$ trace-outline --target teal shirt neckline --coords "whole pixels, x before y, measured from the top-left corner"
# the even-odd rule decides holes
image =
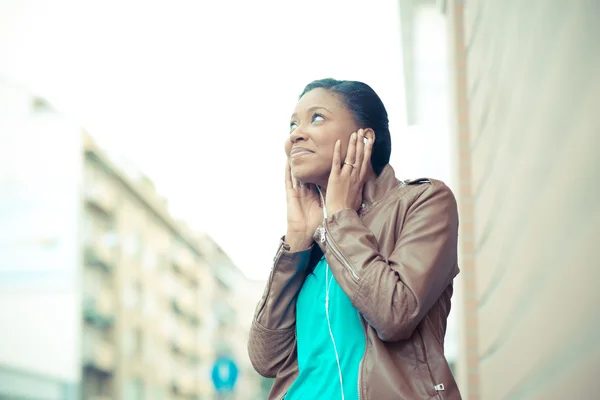
[[[342,399],[340,381],[334,346],[330,335],[325,308],[326,296],[326,284],[329,284],[329,319],[341,367],[345,400],[359,400],[358,381],[360,364],[365,351],[366,343],[364,329],[357,310],[352,304],[351,300],[337,283],[323,257],[316,266],[313,273],[308,275],[298,296],[296,307],[296,331],[299,374],[285,396],[285,400],[314,399]]]

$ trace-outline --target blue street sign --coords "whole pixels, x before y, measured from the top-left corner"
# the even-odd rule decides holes
[[[231,358],[225,357],[218,357],[216,360],[212,370],[212,379],[216,390],[220,392],[229,392],[233,390],[238,376],[238,369],[235,363]]]

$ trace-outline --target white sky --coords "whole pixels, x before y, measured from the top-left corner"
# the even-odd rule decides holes
[[[303,86],[312,80],[325,77],[366,81],[380,94],[389,112],[393,137],[403,134],[405,124],[399,17],[396,1],[186,1],[60,1],[0,0],[0,74],[47,98],[56,107],[76,120],[113,154],[128,158],[154,181],[160,194],[168,197],[172,214],[213,236],[249,278],[266,278],[280,236],[285,233],[285,200],[283,188],[284,144],[288,134],[289,115]],[[399,164],[414,165],[420,154],[399,158],[394,167],[399,172]]]

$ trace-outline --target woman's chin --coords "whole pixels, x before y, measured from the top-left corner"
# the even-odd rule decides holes
[[[292,169],[292,174],[296,180],[305,184],[310,184],[323,185],[323,175],[328,176],[328,174],[324,174],[317,171],[313,168],[306,168],[309,166],[302,166]]]
[[[294,173],[293,176],[297,181],[307,184],[312,183],[314,183],[314,179],[312,179],[312,175],[308,174],[302,174]]]

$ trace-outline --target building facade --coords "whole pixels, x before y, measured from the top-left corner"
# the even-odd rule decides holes
[[[0,247],[5,251],[0,251],[0,325],[4,327],[0,344],[0,398],[26,399],[213,399],[216,395],[211,379],[212,366],[218,355],[232,358],[241,370],[239,393],[253,393],[261,389],[261,378],[247,369],[249,362],[245,349],[247,334],[239,321],[236,305],[241,301],[238,288],[246,286],[245,277],[209,236],[192,232],[184,223],[175,220],[168,214],[166,201],[158,195],[149,179],[111,158],[87,134],[41,99],[16,86],[2,82],[0,101],[1,160]]]
[[[462,202],[462,257],[467,266],[463,295],[464,303],[463,387],[469,398],[493,399],[514,398],[540,399],[595,398],[595,387],[583,383],[593,381],[600,364],[599,323],[600,295],[594,284],[600,276],[594,249],[600,235],[600,190],[593,183],[600,179],[600,115],[597,110],[600,99],[600,53],[598,49],[600,3],[591,1],[557,2],[457,1],[447,2],[453,60],[451,64],[454,86],[456,150]]]

